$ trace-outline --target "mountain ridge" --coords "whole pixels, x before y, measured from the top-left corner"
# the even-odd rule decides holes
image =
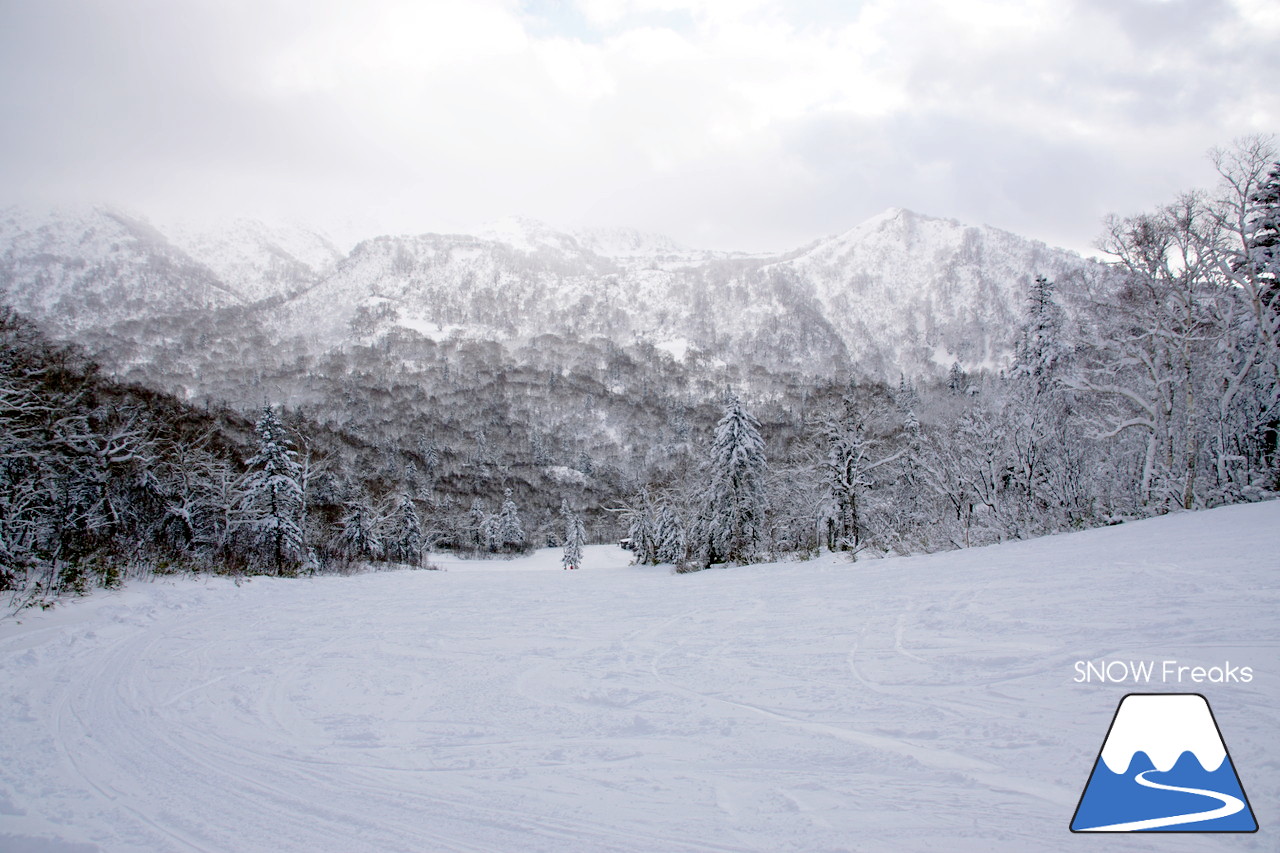
[[[219,229],[149,221],[108,208],[25,217],[11,208],[0,216],[0,296],[65,336],[138,328],[166,316],[218,311],[247,312],[272,341],[316,354],[394,333],[450,334],[482,340],[519,341],[550,332],[608,339],[621,346],[651,344],[681,360],[693,353],[771,371],[831,376],[847,372],[882,381],[940,375],[956,361],[965,369],[999,369],[1009,360],[1011,342],[1001,337],[1019,320],[1025,291],[1035,276],[1068,277],[1089,268],[1091,260],[990,226],[974,226],[893,207],[848,229],[788,252],[752,254],[688,249],[662,235],[627,229],[559,230],[535,220],[512,218],[476,234],[381,235],[362,240],[345,254],[316,229],[272,227],[253,220],[233,220]]]

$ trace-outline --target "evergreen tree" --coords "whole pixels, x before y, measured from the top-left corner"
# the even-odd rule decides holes
[[[704,567],[720,562],[749,563],[756,555],[765,535],[765,505],[764,482],[767,471],[767,464],[758,421],[744,409],[736,395],[730,395],[724,414],[718,423],[707,466],[708,483],[699,531],[699,546]]]
[[[918,393],[912,383],[908,382],[904,374],[900,374],[900,378],[895,395],[895,403],[902,411],[917,408],[920,401]]]
[[[684,563],[686,547],[685,532],[678,516],[669,504],[663,504],[659,510],[654,532],[655,560],[659,563],[668,563],[679,567]]]
[[[547,446],[546,438],[542,432],[536,430],[530,435],[531,453],[531,460],[534,465],[543,467],[553,465],[554,460]]]
[[[424,463],[425,485],[429,490],[439,477],[441,464],[441,451],[436,442],[432,440],[423,444],[419,444],[421,456]]]
[[[1276,296],[1280,289],[1280,162],[1276,162],[1269,170],[1249,199],[1252,208],[1248,215],[1244,239],[1247,265],[1250,272],[1264,282],[1263,299],[1266,304],[1279,312],[1280,306],[1276,304]]]
[[[641,491],[636,501],[637,505],[629,511],[628,538],[630,542],[630,548],[636,556],[635,562],[639,564],[657,564],[655,531],[656,517],[656,507],[647,487]]]
[[[481,525],[480,536],[484,549],[491,553],[496,553],[502,548],[502,541],[499,535],[498,517],[493,515],[486,515]]]
[[[1250,336],[1257,341],[1264,354],[1253,358],[1261,366],[1268,365],[1254,383],[1252,412],[1259,413],[1246,420],[1254,420],[1253,445],[1262,449],[1263,467],[1271,469],[1268,486],[1272,491],[1280,491],[1280,163],[1275,161],[1250,199],[1252,205],[1244,238],[1248,269],[1256,282],[1254,289],[1261,306],[1254,306],[1255,328]],[[1237,351],[1247,352],[1248,345],[1237,346]],[[1226,377],[1226,384],[1232,385],[1234,377]],[[1229,441],[1220,439],[1219,444],[1225,446]]]
[[[388,550],[388,556],[393,560],[411,565],[419,565],[422,560],[424,547],[421,523],[413,500],[408,493],[401,496],[395,514],[391,540]]]
[[[257,452],[246,462],[251,471],[246,482],[252,524],[274,570],[281,574],[295,572],[302,560],[304,548],[300,515],[302,506],[301,467],[297,460],[297,455],[272,407],[264,407],[255,429]]]
[[[1055,284],[1042,276],[1037,276],[1030,287],[1025,315],[1015,342],[1014,363],[1005,383],[1000,387],[1005,407],[1001,420],[1008,425],[1008,453],[1011,458],[1010,469],[1004,479],[1018,519],[1016,528],[1022,536],[1053,530],[1061,524],[1062,507],[1053,507],[1054,499],[1047,486],[1064,465],[1062,437],[1066,413],[1065,399],[1059,378],[1068,369],[1069,348],[1064,339],[1065,314],[1054,298]]]
[[[561,525],[563,532],[563,547],[562,564],[565,569],[577,569],[581,567],[582,559],[582,550],[585,543],[585,531],[581,518],[570,510],[567,500],[562,500],[560,511]]]
[[[925,460],[925,443],[920,422],[914,410],[909,408],[903,418],[902,450],[898,456],[890,501],[894,517],[890,527],[889,537],[895,549],[902,553],[911,553],[925,548],[928,541],[927,529],[934,512],[922,466]]]
[[[462,525],[468,544],[472,549],[477,550],[487,547],[487,539],[486,532],[489,525],[489,515],[482,499],[476,496],[472,502]]]
[[[1043,276],[1037,276],[1030,287],[1026,314],[1015,344],[1013,374],[1034,379],[1036,393],[1042,393],[1050,387],[1054,376],[1061,368],[1068,349],[1063,340],[1064,312],[1054,299],[1055,284]]]
[[[383,555],[382,541],[378,534],[376,520],[372,511],[364,497],[360,496],[346,504],[340,523],[341,531],[339,539],[341,553],[349,560],[379,560]]]
[[[526,538],[523,526],[515,503],[512,498],[512,490],[508,487],[504,493],[504,501],[501,507],[496,526],[495,537],[498,547],[504,550],[517,551],[523,548]]]

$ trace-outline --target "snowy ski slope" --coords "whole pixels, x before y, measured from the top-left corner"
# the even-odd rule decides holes
[[[1126,692],[1201,692],[1209,699],[1261,828],[1255,835],[1108,836],[1106,851],[1273,851],[1280,848],[1280,670],[1280,502],[1220,509],[972,551],[851,564],[833,558],[683,575],[629,566],[617,548],[591,547],[583,571],[561,572],[554,551],[507,563],[450,562],[445,572],[389,572],[346,578],[158,581],[0,622],[0,851],[516,851],[1067,851],[1093,845],[1067,828],[1118,701]],[[1253,667],[1249,684],[1076,684],[1075,661],[1113,659]]]

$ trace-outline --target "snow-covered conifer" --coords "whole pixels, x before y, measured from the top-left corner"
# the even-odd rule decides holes
[[[339,538],[340,548],[346,558],[352,560],[377,560],[382,558],[383,550],[381,538],[378,533],[376,519],[365,497],[361,495],[346,504],[340,523],[341,531]]]
[[[272,408],[265,406],[256,426],[257,452],[246,462],[251,471],[246,481],[251,519],[271,565],[279,573],[288,573],[296,570],[302,561],[304,548],[300,514],[302,505],[301,467],[297,460],[297,454]]]
[[[635,505],[628,510],[628,538],[630,542],[630,548],[635,555],[635,562],[639,564],[652,564],[657,562],[655,529],[656,517],[656,506],[647,488],[644,488],[636,499]]]
[[[523,548],[526,540],[525,532],[515,503],[512,497],[512,490],[508,487],[504,493],[504,501],[501,507],[494,532],[494,537],[498,547],[504,550],[519,550]]]
[[[686,549],[685,532],[678,516],[669,504],[663,504],[659,509],[654,532],[654,555],[657,562],[680,566],[684,563]]]
[[[767,463],[758,421],[746,411],[736,395],[730,395],[723,415],[717,425],[707,467],[708,483],[699,527],[698,546],[705,567],[719,562],[748,563],[755,557],[765,534],[765,496],[764,489]]]
[[[1030,287],[1025,317],[1015,344],[1013,375],[1032,378],[1038,394],[1051,387],[1055,374],[1061,369],[1068,350],[1063,340],[1064,312],[1054,299],[1055,284],[1044,276],[1037,276]]]
[[[423,553],[423,539],[421,523],[415,504],[410,495],[406,493],[401,497],[394,515],[392,528],[387,549],[388,557],[395,561],[412,565],[421,564]]]
[[[1279,311],[1280,306],[1275,303],[1277,291],[1280,286],[1280,161],[1273,164],[1254,192],[1250,195],[1251,208],[1247,220],[1244,239],[1248,267],[1250,272],[1265,282],[1264,301]]]
[[[478,550],[488,547],[490,537],[488,532],[492,526],[489,514],[482,499],[476,496],[472,501],[462,526],[468,543],[473,549]]]
[[[563,546],[562,564],[565,569],[577,569],[581,567],[582,559],[582,550],[585,543],[585,531],[581,518],[569,508],[568,500],[562,500],[560,512]]]

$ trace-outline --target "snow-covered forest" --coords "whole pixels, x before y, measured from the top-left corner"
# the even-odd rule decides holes
[[[137,573],[188,571],[298,575],[382,564],[425,566],[432,550],[507,555],[564,543],[576,523],[588,543],[628,539],[637,560],[686,570],[840,551],[854,558],[963,548],[1274,496],[1280,488],[1280,164],[1269,141],[1252,138],[1214,155],[1220,185],[1187,193],[1155,211],[1107,220],[1101,243],[1109,264],[1055,264],[1016,283],[1009,323],[993,308],[985,328],[952,318],[953,333],[990,340],[970,347],[925,330],[935,354],[861,369],[849,344],[836,368],[820,354],[836,344],[798,332],[770,341],[762,324],[736,336],[721,326],[679,356],[663,341],[560,330],[496,338],[441,333],[398,316],[409,297],[365,299],[350,318],[340,347],[279,328],[329,281],[295,264],[262,301],[220,306],[208,272],[183,274],[191,259],[157,236],[144,265],[85,266],[26,250],[49,228],[16,236],[11,215],[1,291],[33,318],[7,312],[0,323],[0,451],[0,581],[18,604],[42,603]],[[823,250],[779,262],[739,259],[645,261],[625,269],[589,252],[571,274],[602,289],[656,278],[687,289],[700,279],[724,300],[701,305],[707,316],[751,311],[758,293],[788,299],[787,318],[836,315],[800,294]],[[132,275],[197,281],[212,304],[141,308],[112,327],[91,324],[94,303],[124,309]],[[385,242],[374,241],[333,269],[345,288]],[[810,370],[772,354],[752,361],[743,354],[754,340],[763,352],[808,352]],[[372,285],[390,295],[397,286],[394,267]],[[42,306],[32,291],[55,286],[63,296]],[[419,262],[404,254],[397,263],[408,281]],[[72,337],[76,343],[51,343],[49,331]],[[894,347],[868,344],[881,360]],[[475,280],[458,293],[474,298]]]

